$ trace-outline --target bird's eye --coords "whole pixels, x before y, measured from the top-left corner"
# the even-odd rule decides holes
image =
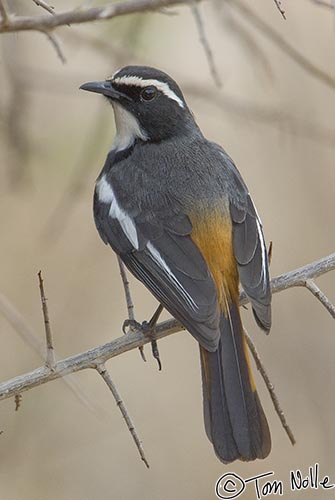
[[[157,90],[155,86],[147,86],[149,87],[145,87],[141,92],[141,99],[144,101],[151,101],[155,98],[157,94]]]

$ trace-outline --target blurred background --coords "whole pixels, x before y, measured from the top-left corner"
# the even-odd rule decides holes
[[[335,12],[308,0],[285,2],[287,21],[283,20],[271,0],[201,2],[199,8],[222,87],[215,86],[190,7],[173,7],[169,11],[128,16],[107,22],[61,27],[57,31],[67,63],[62,64],[49,41],[42,33],[1,34],[0,151],[0,290],[2,303],[9,300],[24,318],[25,324],[43,345],[44,331],[36,272],[43,271],[57,356],[66,357],[119,337],[127,313],[115,255],[101,241],[95,229],[92,214],[93,185],[115,136],[112,110],[102,97],[77,90],[83,82],[103,79],[125,64],[144,64],[158,67],[177,79],[206,137],[222,144],[235,161],[249,187],[263,222],[267,241],[273,241],[272,276],[297,268],[334,251],[335,139],[334,59],[335,37]],[[289,492],[289,470],[300,469],[305,476],[310,465],[319,462],[321,476],[327,474],[335,482],[335,450],[334,413],[335,408],[334,325],[329,314],[306,289],[293,289],[273,296],[273,329],[267,338],[258,330],[250,311],[243,311],[244,322],[259,350],[298,444],[292,447],[276,415],[264,384],[256,372],[259,391],[272,431],[273,451],[265,461],[225,466],[217,460],[204,432],[198,346],[187,332],[178,333],[159,342],[163,370],[159,373],[148,346],[146,364],[135,350],[110,361],[107,365],[135,422],[151,467],[145,468],[106,385],[93,370],[75,374],[71,379],[90,403],[85,405],[61,379],[24,393],[18,412],[12,399],[0,403],[0,497],[5,500],[81,500],[113,498],[130,499],[213,499],[216,479],[229,470],[246,478],[272,470],[284,484],[285,498],[332,498],[333,491]],[[21,337],[22,328],[12,326],[0,312],[0,377],[3,381],[42,365],[41,359]],[[131,279],[137,320],[149,319],[157,303],[140,284]],[[14,1],[9,3],[12,13],[31,15],[46,14],[31,2]],[[334,301],[334,272],[318,279],[319,286]],[[256,499],[253,486],[248,486],[242,499]],[[56,11],[70,8],[69,2],[53,1]],[[306,58],[301,61],[294,51]]]

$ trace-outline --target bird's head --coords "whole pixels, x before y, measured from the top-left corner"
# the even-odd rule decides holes
[[[116,144],[118,150],[127,148],[137,139],[145,141],[157,142],[182,135],[195,133],[198,129],[196,124],[179,87],[175,81],[165,73],[154,68],[142,66],[127,66],[115,73],[104,81],[87,83],[81,86],[81,89],[102,94],[110,101],[113,106],[117,131]]]

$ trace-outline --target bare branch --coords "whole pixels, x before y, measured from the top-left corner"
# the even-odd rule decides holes
[[[215,11],[215,17],[217,21],[222,21],[222,25],[225,32],[229,32],[238,42],[242,44],[244,50],[249,58],[255,59],[259,63],[259,67],[269,80],[273,80],[274,76],[271,64],[262,44],[254,34],[249,31],[247,27],[244,26],[244,20],[234,14],[231,9],[227,8],[226,4],[220,0],[213,0]],[[258,67],[257,69],[257,74],[259,74]]]
[[[335,81],[332,75],[331,75],[319,68],[291,45],[278,33],[270,26],[250,8],[240,0],[226,0],[230,6],[240,11],[246,19],[270,40],[283,52],[288,56],[306,72],[327,86],[334,90],[335,86]]]
[[[284,12],[282,5],[281,0],[274,0],[274,2],[277,8],[284,19],[285,21],[286,19],[285,10]]]
[[[334,306],[327,297],[320,289],[315,283],[312,279],[307,279],[305,283],[306,288],[321,302],[331,315],[335,320],[335,308]]]
[[[44,322],[46,338],[46,345],[47,349],[46,360],[46,365],[50,370],[54,370],[56,362],[53,344],[52,334],[50,324],[49,314],[48,310],[47,301],[45,294],[43,280],[41,270],[38,274],[40,292],[42,307]]]
[[[5,3],[5,0],[0,0],[0,11],[1,17],[0,28],[9,24],[10,22],[10,20],[9,15],[7,11],[7,7]]]
[[[0,312],[14,329],[25,343],[29,345],[39,357],[43,360],[45,359],[45,343],[41,342],[36,336],[26,320],[22,315],[4,295],[0,293]],[[68,375],[63,381],[82,404],[86,406],[93,413],[98,417],[98,412],[94,404],[87,397],[78,383],[74,375]],[[99,409],[99,415],[101,412]],[[56,358],[56,351],[55,356]]]
[[[149,337],[144,335],[139,331],[134,331],[103,345],[57,362],[54,371],[50,371],[47,367],[43,366],[31,372],[13,378],[0,384],[0,399],[6,399],[40,385],[65,376],[71,373],[86,369],[96,369],[97,365],[105,363],[107,360],[144,345],[151,341]],[[271,282],[273,293],[277,293],[291,287],[300,286],[305,286],[306,279],[312,279],[335,269],[335,253],[312,263],[288,273],[283,274],[275,278]],[[179,322],[174,319],[162,322],[156,326],[155,333],[156,340],[160,339],[177,332],[183,329]],[[240,301],[241,305],[248,303],[248,299],[243,292],[240,296]]]
[[[281,407],[273,385],[271,382],[269,377],[262,362],[255,346],[247,331],[244,329],[245,334],[247,343],[250,350],[255,361],[257,368],[261,375],[267,388],[274,406],[276,412],[281,422],[283,427],[287,434],[293,446],[296,442],[294,436],[286,420],[285,416]]]
[[[33,1],[36,5],[41,7],[50,13],[50,14],[55,15],[54,8],[54,6],[49,6],[45,1],[41,0],[33,0]]]
[[[193,84],[184,86],[184,90],[194,96],[203,100],[207,107],[210,104],[217,108],[218,106],[223,109],[225,113],[230,113],[234,116],[241,119],[243,124],[248,119],[261,124],[266,124],[287,133],[297,136],[302,136],[308,138],[313,141],[321,142],[328,147],[333,148],[335,140],[335,132],[327,128],[320,126],[314,122],[306,119],[302,120],[289,113],[283,112],[283,110],[276,107],[269,107],[261,106],[246,100],[242,100],[233,96],[228,96],[221,94],[217,94],[213,95],[201,87]]]
[[[133,301],[131,295],[129,283],[127,276],[126,269],[125,271],[125,266],[119,256],[117,256],[118,263],[121,277],[124,289],[125,296],[127,307],[128,315],[128,319],[133,320],[135,319],[134,312],[134,306]]]
[[[57,55],[63,64],[67,63],[66,62],[66,59],[63,53],[61,48],[60,43],[55,33],[49,32],[51,31],[42,30],[43,34],[44,33],[51,43],[55,50]]]
[[[204,24],[199,8],[197,1],[191,1],[191,10],[195,20],[199,36],[200,42],[204,50],[208,63],[211,75],[217,87],[222,87],[222,83],[218,72],[215,63],[213,54],[206,35]]]
[[[69,183],[65,189],[60,200],[47,220],[46,224],[42,231],[42,237],[48,240],[49,243],[54,244],[54,241],[59,238],[62,233],[65,229],[75,206],[78,196],[82,191],[86,185],[86,177],[93,162],[96,149],[91,146],[94,144],[98,150],[100,146],[105,139],[106,132],[109,131],[106,120],[103,107],[98,107],[94,120],[88,131],[83,144],[82,150],[71,175]],[[79,38],[80,43],[84,42]]]
[[[109,388],[112,393],[117,405],[120,410],[128,428],[132,436],[140,455],[147,468],[149,468],[149,464],[145,456],[143,447],[140,439],[139,438],[133,422],[124,403],[121,398],[116,386],[112,380],[110,375],[106,368],[104,363],[96,365],[96,369],[103,379]]]
[[[328,9],[335,10],[335,2],[332,0],[326,1],[328,0],[311,0],[311,2],[316,4],[322,7],[324,7]]]
[[[187,3],[187,0],[129,0],[125,2],[110,3],[106,5],[87,8],[78,8],[68,11],[57,13],[53,16],[45,15],[31,17],[27,16],[17,16],[8,23],[0,25],[0,33],[4,32],[29,31],[33,30],[42,31],[47,31],[60,26],[85,23],[95,21],[108,20],[120,16],[135,13],[158,10],[164,7],[183,4]]]
[[[31,150],[27,125],[30,97],[21,81],[18,69],[18,65],[22,55],[22,48],[21,44],[14,44],[14,38],[8,37],[2,43],[3,56],[2,61],[9,83],[8,87],[9,93],[6,100],[6,109],[4,110],[5,120],[5,137],[8,143],[10,154],[6,163],[8,174],[8,180],[11,188],[17,189],[26,186],[30,182],[29,161]]]
[[[131,295],[129,283],[126,271],[125,266],[119,256],[117,256],[118,263],[119,267],[124,290],[127,307],[128,314],[128,318],[132,323],[135,319],[134,310],[134,306],[133,301]],[[142,359],[146,362],[146,358],[144,352],[143,346],[140,346],[139,349]]]

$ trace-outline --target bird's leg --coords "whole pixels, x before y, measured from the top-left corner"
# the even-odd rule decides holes
[[[158,341],[154,338],[155,332],[155,328],[160,315],[163,310],[163,307],[160,303],[159,305],[149,322],[145,326],[146,329],[147,327],[147,332],[144,334],[153,337],[151,342],[152,350],[153,357],[157,360],[159,371],[162,369],[157,342]],[[142,323],[143,327],[146,322],[145,322]]]
[[[153,356],[157,361],[159,369],[160,371],[162,367],[156,339],[154,338],[155,332],[155,328],[160,315],[163,310],[163,307],[160,303],[155,312],[149,321],[144,321],[140,323],[135,320],[126,319],[123,324],[122,330],[125,334],[127,327],[135,328],[139,330],[146,336],[151,337],[152,352]]]

